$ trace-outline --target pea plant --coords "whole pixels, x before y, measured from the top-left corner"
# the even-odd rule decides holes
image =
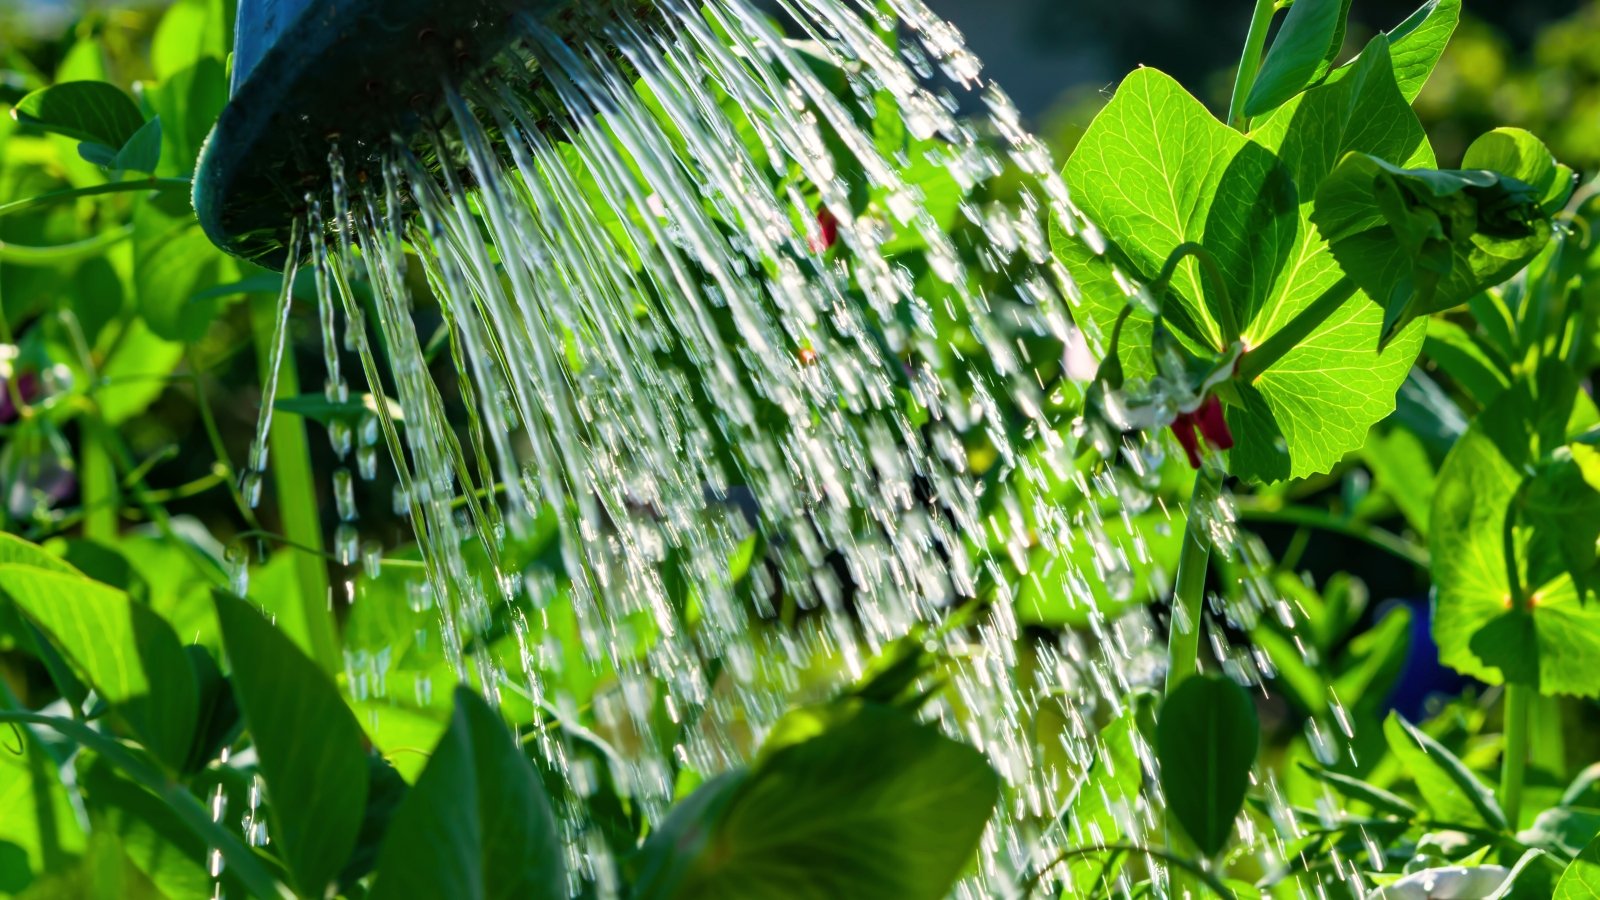
[[[1128,74],[1071,152],[1063,175],[1095,232],[1054,227],[1050,249],[1077,285],[1073,340],[1024,335],[1051,384],[1078,475],[1116,473],[1138,440],[1175,450],[1147,476],[1157,503],[1103,518],[1107,541],[1143,546],[1150,561],[1120,586],[1070,584],[1047,573],[1091,568],[1093,546],[1030,547],[958,614],[1011,603],[1023,658],[1089,629],[1082,595],[1106,618],[1164,612],[1168,645],[1158,673],[1094,722],[1093,757],[1063,762],[1074,778],[1043,804],[1005,782],[982,753],[927,721],[950,661],[921,633],[894,643],[843,688],[793,706],[744,765],[715,776],[675,762],[670,810],[643,809],[596,714],[618,674],[558,660],[547,674],[573,702],[558,704],[480,677],[456,688],[434,616],[407,588],[422,563],[415,543],[348,556],[323,535],[306,421],[360,433],[384,396],[335,403],[301,390],[293,352],[282,360],[266,487],[236,465],[256,423],[218,394],[270,371],[278,274],[225,257],[201,235],[186,198],[201,143],[226,100],[231,3],[179,0],[140,32],[119,15],[84,20],[46,70],[19,50],[0,49],[0,307],[0,894],[34,897],[944,897],[966,876],[1000,808],[1067,849],[1022,860],[998,893],[1022,897],[1591,897],[1600,892],[1600,759],[1594,726],[1600,689],[1600,417],[1587,386],[1600,352],[1600,195],[1525,130],[1491,130],[1443,169],[1412,106],[1458,25],[1460,0],[1436,0],[1347,55],[1349,0],[1257,1],[1229,107],[1217,114],[1156,68]],[[996,199],[940,168],[938,141],[911,138],[885,93],[870,127],[962,252],[980,255],[985,237],[957,208]],[[509,538],[497,564],[557,586],[555,602],[484,625],[470,645],[500,661],[524,653],[509,618],[540,622],[538,637],[574,649],[582,640],[552,532]],[[1306,576],[1318,544],[1335,536],[1384,559],[1425,586],[1426,603],[1379,605],[1351,572]],[[1462,680],[1453,697],[1402,709],[1394,701],[1431,649]],[[939,320],[953,378],[1001,383],[965,322]],[[884,251],[914,275],[932,310],[944,299],[906,232]],[[653,738],[676,745],[706,711],[657,703]],[[866,172],[842,171],[855,217],[889,217]],[[757,540],[728,570],[750,591],[767,549]],[[1253,669],[1200,652],[1207,635],[1248,648]],[[329,610],[330,570],[346,577],[359,601]],[[1286,536],[1277,552],[1238,552],[1248,531]],[[818,207],[818,253],[833,249],[834,212]],[[1003,409],[996,426],[1023,437],[1032,419]],[[984,291],[1000,292],[1007,273],[972,265]],[[1279,599],[1266,615],[1231,616],[1265,594]],[[470,576],[490,586],[497,568],[473,556]],[[1000,477],[975,439],[973,471]],[[1071,358],[1091,358],[1092,376],[1073,384]]]
[[[1165,697],[1155,742],[1172,820],[1169,848],[1224,860],[1234,816],[1250,797],[1272,828],[1299,835],[1283,867],[1255,882],[1260,890],[1321,885],[1353,856],[1383,896],[1588,896],[1595,880],[1593,769],[1584,769],[1565,791],[1533,787],[1567,778],[1562,709],[1592,710],[1557,698],[1600,696],[1599,609],[1588,602],[1596,560],[1594,405],[1583,384],[1593,364],[1591,190],[1528,132],[1501,127],[1473,141],[1458,169],[1440,169],[1412,104],[1454,31],[1461,4],[1434,0],[1340,65],[1349,3],[1296,0],[1265,47],[1279,4],[1258,3],[1227,114],[1219,119],[1161,71],[1143,68],[1127,77],[1075,147],[1065,172],[1089,218],[1106,226],[1107,253],[1058,230],[1054,248],[1084,289],[1082,327],[1103,354],[1079,424],[1090,454],[1110,455],[1120,433],[1169,426],[1197,474],[1177,565]],[[1253,632],[1301,714],[1352,736],[1347,753],[1332,759],[1293,753],[1275,799],[1251,792],[1246,776],[1257,751],[1255,710],[1231,684],[1195,674],[1216,491],[1231,480],[1244,507],[1304,526],[1353,534],[1424,569],[1431,580],[1431,635],[1443,663],[1493,688],[1501,731],[1489,739],[1477,707],[1418,725],[1393,712],[1379,724],[1370,692],[1393,684],[1408,645],[1409,614],[1393,610],[1365,633],[1347,634],[1362,615],[1348,580],[1318,592],[1280,576],[1303,630],[1260,625]],[[1339,516],[1295,498],[1357,454],[1382,487]],[[1398,513],[1425,548],[1371,525],[1373,505]],[[1195,771],[1195,735],[1213,734],[1203,770]],[[1498,756],[1498,786],[1479,770]]]

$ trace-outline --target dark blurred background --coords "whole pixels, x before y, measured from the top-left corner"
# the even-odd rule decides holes
[[[1125,2],[1084,2],[1080,0],[926,0],[932,8],[964,31],[972,48],[1029,119],[1064,154],[1125,73],[1138,65],[1154,66],[1176,77],[1215,109],[1225,106],[1253,4],[1247,0],[1129,0]],[[1541,134],[1563,160],[1588,170],[1600,167],[1600,3],[1581,0],[1465,0],[1465,18],[1441,67],[1416,105],[1445,165],[1454,165],[1472,137],[1497,125],[1520,125]],[[1355,0],[1345,52],[1353,56],[1375,31],[1391,29],[1413,12],[1421,0]]]
[[[1250,0],[925,0],[931,8],[961,28],[972,47],[1029,120],[1064,155],[1124,74],[1138,65],[1155,66],[1176,77],[1214,108],[1225,106],[1234,68],[1253,5]],[[1520,125],[1541,134],[1563,160],[1581,169],[1600,169],[1600,0],[1464,0],[1464,20],[1443,63],[1417,105],[1445,165],[1453,165],[1472,137],[1499,124]],[[60,39],[86,12],[115,10],[126,14],[164,6],[166,0],[0,0],[0,34],[24,41]],[[1354,55],[1374,32],[1395,27],[1423,0],[1354,0],[1345,55]]]

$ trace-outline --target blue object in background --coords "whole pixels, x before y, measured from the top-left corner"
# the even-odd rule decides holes
[[[1380,617],[1390,605],[1402,604],[1412,612],[1410,638],[1406,662],[1387,701],[1386,710],[1395,710],[1412,722],[1425,718],[1429,698],[1439,696],[1454,697],[1476,681],[1442,664],[1431,631],[1433,609],[1429,597],[1423,596],[1391,601],[1377,611]]]

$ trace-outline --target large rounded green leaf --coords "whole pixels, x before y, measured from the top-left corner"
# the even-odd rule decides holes
[[[998,795],[998,777],[976,749],[953,740],[896,708],[865,704],[818,736],[771,751],[750,772],[726,775],[703,786],[680,805],[642,849],[636,896],[653,900],[792,900],[796,898],[892,897],[898,900],[935,900],[946,895],[975,849]]]
[[[351,855],[365,814],[369,777],[360,727],[330,678],[286,636],[247,602],[218,592],[215,603],[236,697],[255,747],[266,788],[274,844],[282,858],[300,894],[320,897]]]
[[[77,575],[12,564],[0,566],[0,591],[40,628],[76,671],[111,707],[115,716],[161,761],[172,769],[181,769],[189,754],[199,702],[191,664],[171,626],[150,607],[134,602],[124,592]]]
[[[1543,387],[1536,396],[1521,382],[1507,389],[1478,416],[1441,466],[1431,519],[1430,551],[1435,589],[1433,630],[1441,661],[1466,674],[1491,683],[1510,681],[1532,685],[1546,692],[1600,696],[1600,602],[1584,602],[1573,576],[1588,574],[1573,567],[1571,538],[1586,535],[1591,552],[1600,529],[1600,495],[1570,472],[1577,462],[1561,443],[1595,421],[1595,410],[1559,364],[1546,364],[1538,375]],[[1507,556],[1507,516],[1514,508],[1518,518],[1510,535],[1518,581],[1529,601],[1523,609],[1514,605]],[[1529,443],[1539,431],[1549,459],[1537,458]]]
[[[1164,700],[1157,721],[1156,750],[1161,769],[1160,778],[1168,807],[1195,845],[1208,857],[1219,853],[1232,835],[1234,821],[1243,804],[1259,742],[1259,722],[1250,696],[1230,679],[1208,676],[1192,676],[1180,684]]]
[[[1219,262],[1227,294],[1203,279],[1194,259],[1179,264],[1164,311],[1168,326],[1189,351],[1213,357],[1220,352],[1226,304],[1248,351],[1294,330],[1301,314],[1338,288],[1343,272],[1310,222],[1311,202],[1318,185],[1346,151],[1359,150],[1414,165],[1431,164],[1433,157],[1419,123],[1394,84],[1387,44],[1380,36],[1339,83],[1315,87],[1279,108],[1248,138],[1221,124],[1169,77],[1148,68],[1131,74],[1076,148],[1064,172],[1084,213],[1104,227],[1114,246],[1110,256],[1130,274],[1149,281],[1157,276],[1169,254],[1183,242],[1198,242]],[[1383,310],[1360,292],[1347,296],[1260,375],[1240,387],[1226,414],[1236,442],[1230,462],[1233,473],[1250,482],[1276,481],[1325,471],[1365,442],[1370,427],[1394,409],[1395,394],[1422,345],[1422,328],[1407,329],[1381,354],[1376,347]],[[1056,228],[1052,244],[1083,290],[1082,316],[1104,336],[1128,301],[1103,260]],[[1136,312],[1124,331],[1122,358],[1130,376],[1149,374],[1151,326],[1149,315]]]

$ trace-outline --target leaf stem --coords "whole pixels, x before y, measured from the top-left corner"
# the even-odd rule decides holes
[[[1355,283],[1344,276],[1260,345],[1241,355],[1237,370],[1237,377],[1246,384],[1253,382],[1304,340],[1340,308],[1357,290]]]
[[[1165,691],[1169,693],[1197,670],[1205,582],[1212,542],[1204,521],[1209,517],[1208,507],[1212,504],[1220,487],[1220,477],[1204,466],[1197,475],[1189,506],[1178,567],[1169,628],[1168,663]]]
[[[183,178],[147,178],[51,192],[0,205],[0,218],[59,202],[106,194],[137,191],[189,189],[192,182]]]
[[[46,267],[75,262],[99,253],[133,236],[132,224],[106,230],[86,239],[69,243],[41,246],[11,244],[0,240],[0,262],[23,266],[35,266]]]
[[[92,541],[105,543],[114,542],[117,536],[120,506],[117,475],[105,445],[102,430],[110,427],[94,416],[87,416],[80,420],[82,432],[78,474],[82,503],[86,513],[83,522],[83,536]]]
[[[1237,73],[1228,114],[1228,124],[1242,132],[1248,130],[1248,121],[1243,114],[1243,109],[1260,69],[1268,31],[1278,7],[1275,0],[1256,0],[1255,8],[1253,13]]]
[[[309,551],[293,555],[297,575],[305,650],[329,676],[337,676],[341,670],[338,635],[334,616],[329,606],[329,584],[326,566],[321,556],[325,549],[304,421],[300,417],[278,416],[269,423],[268,443],[274,478],[274,490],[282,528],[288,542]],[[275,396],[296,396],[299,392],[298,370],[292,352],[275,353],[277,304],[290,302],[287,297],[253,298],[250,304],[253,336],[263,383],[269,383],[269,368],[278,355]]]
[[[1152,287],[1164,293],[1179,264],[1186,258],[1192,256],[1199,261],[1206,277],[1218,295],[1216,307],[1219,319],[1217,323],[1223,332],[1219,350],[1224,351],[1240,338],[1240,329],[1221,269],[1213,255],[1201,243],[1190,241],[1178,245],[1170,254]]]
[[[1509,682],[1505,683],[1503,714],[1504,743],[1499,800],[1502,809],[1512,829],[1518,829],[1528,749],[1531,704],[1536,689],[1528,685]]]
[[[1193,861],[1167,850],[1133,843],[1108,843],[1064,850],[1047,864],[1032,875],[1020,887],[1020,895],[1025,898],[1031,895],[1037,888],[1045,875],[1058,866],[1079,857],[1103,853],[1137,853],[1184,871],[1192,875],[1215,894],[1225,900],[1233,900],[1235,895],[1212,873]]]
[[[1430,560],[1427,549],[1381,528],[1339,518],[1321,509],[1298,506],[1275,508],[1257,503],[1241,503],[1237,508],[1239,518],[1256,521],[1301,525],[1354,538],[1386,552],[1425,572],[1429,569]]]
[[[1164,691],[1167,695],[1198,670],[1198,654],[1203,618],[1204,587],[1211,548],[1211,538],[1205,523],[1220,486],[1220,476],[1203,466],[1197,474],[1188,510],[1169,622],[1168,667]],[[1179,851],[1195,851],[1191,841],[1179,822],[1169,812],[1167,819],[1167,843]],[[1180,867],[1171,872],[1171,896],[1181,898],[1190,890],[1190,874]]]

